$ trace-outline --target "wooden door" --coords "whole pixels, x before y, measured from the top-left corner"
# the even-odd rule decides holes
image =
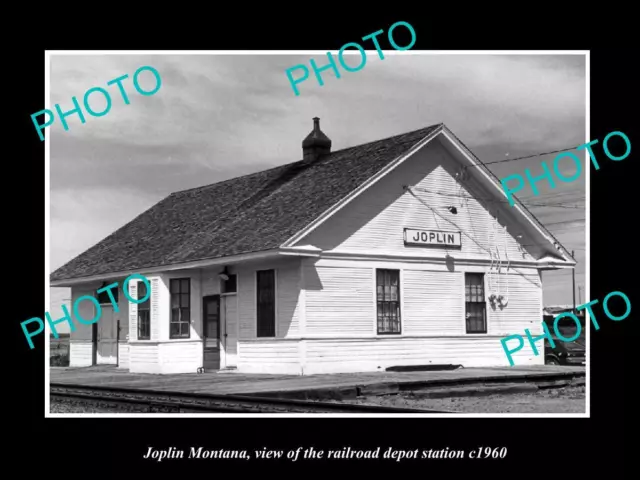
[[[117,364],[117,349],[116,326],[112,306],[101,305],[101,317],[97,323],[98,338],[97,347],[97,364]]]
[[[203,366],[205,370],[218,370],[220,367],[220,353],[221,349],[220,340],[220,298],[217,294],[213,296],[208,296],[203,298],[203,316],[204,326],[203,331],[204,351]]]

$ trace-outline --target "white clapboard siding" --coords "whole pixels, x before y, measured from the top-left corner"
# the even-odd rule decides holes
[[[498,294],[498,283],[501,295],[507,295],[507,277],[508,279],[508,302],[505,308],[492,307],[488,303],[488,325],[489,333],[494,335],[523,334],[525,329],[529,329],[532,333],[537,332],[542,332],[542,289],[539,274],[515,274],[494,276],[495,285],[494,290]],[[489,280],[485,274],[485,284]]]
[[[160,358],[160,370],[162,374],[185,373],[197,373],[197,369],[202,367],[203,355],[202,342],[198,340],[187,342],[171,342],[161,343],[159,352]]]
[[[501,257],[522,260],[533,258],[527,253],[523,254],[513,236],[508,234],[506,240],[502,228],[493,233],[493,220],[486,208],[494,210],[498,203],[461,197],[475,196],[465,189],[460,190],[454,176],[459,164],[435,142],[419,152],[339,211],[306,237],[301,239],[297,244],[304,245],[310,244],[328,251],[333,250],[356,253],[398,254],[416,256],[444,256],[448,253],[456,258],[479,257],[491,259],[487,249],[499,247]],[[403,231],[404,227],[409,228],[448,231],[462,231],[462,249],[451,249],[404,246]],[[415,195],[403,189],[404,184],[440,193],[444,195],[415,191]],[[454,216],[448,212],[447,206],[455,206],[459,212]],[[518,226],[511,226],[514,231]]]
[[[464,277],[462,272],[436,271],[424,271],[407,269],[403,271],[402,283],[401,287],[403,296],[402,331],[405,335],[463,334],[464,297],[460,296],[463,287]]]
[[[403,337],[348,339],[308,339],[304,340],[286,339],[260,340],[243,341],[241,346],[243,354],[238,363],[238,372],[246,373],[310,374],[383,371],[387,368],[395,366],[426,365],[461,365],[465,367],[510,367],[509,362],[500,342],[501,336],[474,337],[456,336],[440,336],[438,337]],[[523,349],[513,354],[514,365],[544,365],[542,345],[538,346],[540,355],[535,356],[529,344],[525,344]],[[302,358],[299,352],[304,352]]]
[[[337,373],[353,371],[381,371],[392,366],[452,364],[466,367],[509,366],[509,362],[500,343],[500,337],[427,337],[391,338],[306,340],[306,349],[305,374],[322,373]],[[513,356],[516,365],[544,365],[544,355],[535,356],[529,345],[525,343],[525,347]]]
[[[69,357],[70,367],[83,367],[92,365],[93,342],[74,339],[75,340],[70,340],[69,349]]]
[[[224,316],[228,335],[225,347],[225,354],[227,358],[227,366],[235,364],[237,362],[238,348],[237,335],[238,337],[238,300],[237,295],[227,295],[224,299],[220,307],[225,309]]]
[[[299,329],[298,315],[299,281],[299,277],[300,271],[298,263],[284,265],[278,268],[277,275],[277,305],[278,337],[289,337],[298,335]]]
[[[161,373],[161,370],[159,360],[159,344],[149,344],[137,343],[130,345],[129,360],[129,369],[131,373]]]
[[[272,373],[299,374],[301,371],[298,352],[299,340],[277,339],[272,340],[266,339],[247,341],[239,342],[239,348],[242,353],[238,360],[237,368],[239,372],[246,373]]]
[[[130,341],[134,341],[138,339],[138,325],[137,304],[134,302],[129,302],[128,311],[129,309],[129,319]],[[131,281],[128,286],[129,294],[132,299],[137,299],[137,281]]]
[[[130,359],[129,352],[129,345],[125,342],[120,341],[118,347],[119,345],[118,358],[118,364],[119,368],[125,369],[129,369],[129,363]]]
[[[337,336],[346,333],[353,333],[369,334],[373,333],[374,323],[373,270],[369,268],[316,266],[312,264],[305,264],[305,270],[306,336],[331,334]]]

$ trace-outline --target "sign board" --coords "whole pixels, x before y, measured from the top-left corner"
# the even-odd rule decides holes
[[[461,233],[459,232],[432,230],[424,230],[408,228],[404,228],[404,241],[405,245],[427,246],[444,246],[448,247],[461,248]]]

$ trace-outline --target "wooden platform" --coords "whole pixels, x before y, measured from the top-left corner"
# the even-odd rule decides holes
[[[585,367],[545,366],[490,368],[471,368],[442,371],[418,372],[380,372],[345,374],[330,374],[303,376],[255,374],[244,374],[236,372],[164,375],[144,374],[134,374],[112,367],[103,366],[79,368],[51,367],[50,372],[50,382],[72,385],[101,386],[147,390],[220,394],[258,395],[302,398],[313,396],[307,394],[313,391],[329,393],[321,396],[341,396],[340,391],[345,396],[365,395],[392,393],[402,390],[421,390],[428,388],[458,387],[462,385],[472,385],[527,382],[542,383],[585,376]]]

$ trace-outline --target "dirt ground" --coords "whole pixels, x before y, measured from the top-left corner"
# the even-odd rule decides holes
[[[506,394],[471,397],[460,397],[427,399],[413,397],[410,393],[394,395],[362,397],[349,402],[400,407],[431,409],[440,409],[452,412],[469,413],[585,413],[586,407],[585,385],[561,388],[540,390],[532,393]]]

